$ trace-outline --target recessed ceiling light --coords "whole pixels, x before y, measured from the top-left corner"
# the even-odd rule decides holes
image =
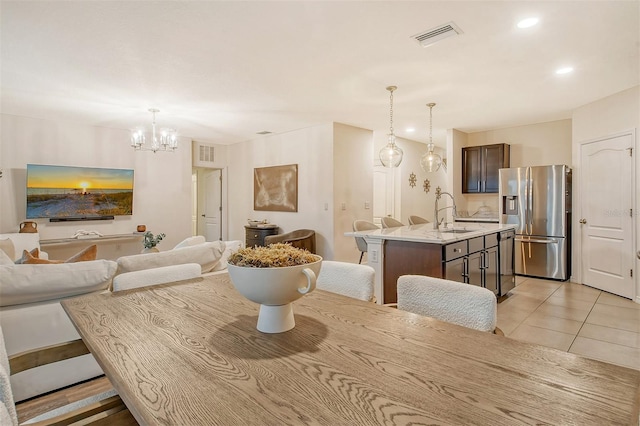
[[[573,67],[563,67],[556,70],[556,74],[560,75],[565,74],[571,73],[574,70]]]
[[[527,18],[522,20],[518,22],[517,27],[522,29],[527,28],[534,26],[539,22],[538,18],[533,17],[531,18]]]
[[[406,128],[406,132],[411,133],[415,132],[415,128]]]

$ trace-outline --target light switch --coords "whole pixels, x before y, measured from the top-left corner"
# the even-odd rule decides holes
[[[328,209],[328,203],[325,203],[324,206],[324,210],[327,211]]]
[[[365,209],[370,209],[370,203],[369,201],[365,201],[364,206]]]
[[[341,203],[341,210],[346,210],[346,203]]]

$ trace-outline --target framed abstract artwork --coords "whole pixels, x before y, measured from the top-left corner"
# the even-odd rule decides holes
[[[298,211],[298,164],[292,164],[286,165],[257,168],[254,169],[254,210],[259,211],[271,211],[294,212]]]

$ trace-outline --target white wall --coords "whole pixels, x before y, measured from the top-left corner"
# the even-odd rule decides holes
[[[636,128],[636,141],[634,154],[636,161],[636,174],[635,178],[636,198],[635,213],[637,218],[640,211],[640,156],[638,152],[639,145],[637,139],[640,126],[640,85],[629,89],[578,108],[573,113],[573,120],[572,137],[574,173],[573,186],[573,203],[575,212],[580,205],[580,194],[577,190],[580,186],[579,176],[580,168],[580,143],[601,137],[615,134]],[[574,249],[572,258],[573,268],[573,280],[581,282],[580,269],[581,265],[579,251]],[[636,279],[636,301],[640,304],[640,263],[636,257],[635,275]],[[638,239],[640,232],[640,221],[636,219],[635,250],[639,250]],[[579,248],[581,243],[579,232],[573,232],[573,248]],[[573,218],[573,229],[579,229],[578,218],[574,213]]]
[[[360,255],[353,237],[344,237],[344,233],[352,231],[353,222],[358,219],[373,221],[373,164],[371,160],[373,153],[373,132],[370,130],[334,123],[333,130],[333,194],[334,230],[333,234],[334,248],[334,260],[357,263]]]
[[[190,235],[191,207],[191,141],[181,137],[177,153],[135,152],[129,145],[129,130],[85,126],[70,122],[55,122],[41,119],[1,114],[2,131],[0,139],[0,167],[4,172],[0,185],[0,232],[18,232],[19,224],[26,219],[26,163],[96,167],[134,169],[134,203],[132,216],[118,216],[113,220],[51,223],[46,219],[37,219],[41,239],[64,238],[70,237],[79,229],[95,230],[105,234],[124,234],[134,232],[138,224],[146,224],[148,230],[154,233],[164,232],[167,238],[157,247],[162,250],[168,249]]]
[[[398,169],[394,171],[394,186],[395,206],[393,215],[395,219],[399,220],[407,226],[409,215],[415,215],[420,216],[432,221],[433,217],[435,200],[435,190],[439,186],[443,192],[449,191],[447,181],[447,173],[443,167],[436,172],[428,173],[424,172],[420,165],[420,158],[426,151],[426,144],[411,140],[397,137],[396,143],[403,151],[403,159]],[[379,162],[378,152],[389,142],[386,134],[379,132],[374,133],[374,161]],[[410,187],[410,177],[412,173],[416,175],[416,187]],[[430,189],[428,193],[424,191],[423,184],[428,178],[430,185]],[[435,151],[442,157],[447,156],[437,147]],[[444,200],[442,206],[449,205],[449,201]],[[451,217],[447,211],[448,221]]]
[[[229,218],[228,225],[229,239],[245,241],[245,227],[248,218],[260,220],[264,219],[279,226],[282,233],[298,229],[313,229],[316,233],[317,252],[326,259],[333,259],[334,254],[333,239],[334,232],[333,221],[333,123],[312,127],[280,134],[270,135],[228,146],[228,180]],[[253,211],[253,178],[254,168],[289,164],[298,164],[298,212],[289,212]]]

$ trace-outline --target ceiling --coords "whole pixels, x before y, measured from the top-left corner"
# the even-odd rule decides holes
[[[2,1],[1,6],[1,108],[4,113],[130,130],[152,120],[148,108],[159,108],[158,126],[176,127],[180,135],[204,142],[228,144],[256,138],[259,131],[279,133],[334,121],[387,133],[389,129],[389,85],[399,86],[394,95],[394,128],[398,136],[423,142],[428,140],[428,102],[436,102],[433,112],[434,143],[443,147],[446,128],[471,132],[571,118],[572,109],[639,84],[639,1],[366,1],[277,1],[70,2]],[[411,36],[416,34],[453,21],[463,32],[424,49]],[[541,19],[537,27],[517,29],[516,22],[531,15]],[[557,76],[554,71],[561,66],[572,66],[575,72]]]

